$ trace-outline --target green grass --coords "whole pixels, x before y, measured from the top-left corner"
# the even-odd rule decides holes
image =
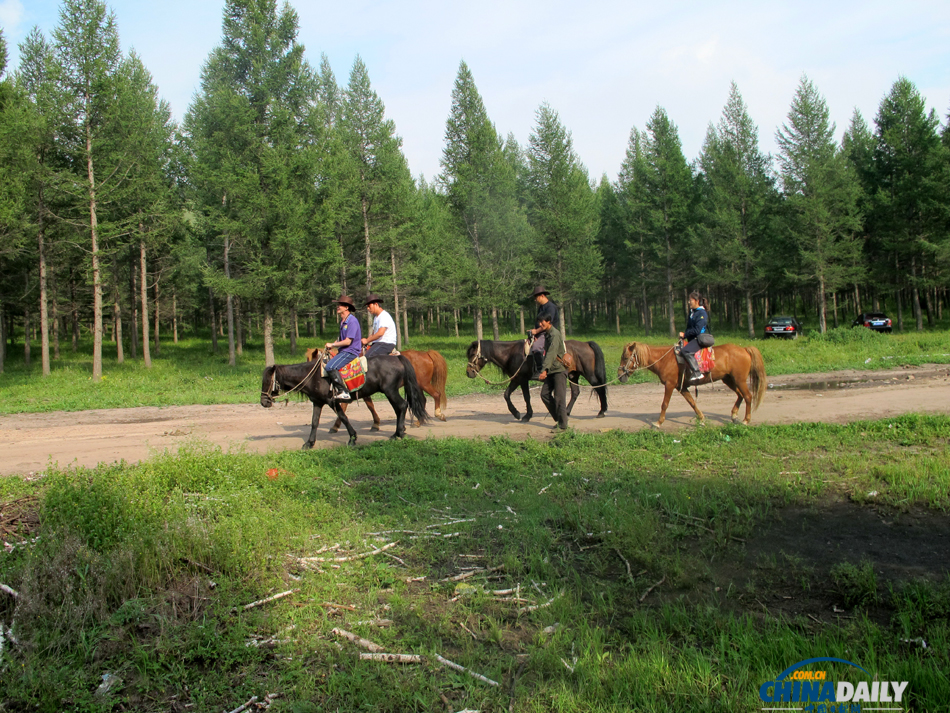
[[[950,417],[907,416],[852,425],[732,426],[676,433],[565,434],[548,443],[446,439],[381,443],[362,448],[231,456],[203,445],[136,465],[50,472],[42,481],[1,480],[0,501],[36,510],[41,525],[22,537],[39,538],[0,557],[0,581],[19,590],[21,598],[0,597],[0,622],[13,623],[18,645],[7,644],[0,659],[0,707],[11,710],[230,711],[253,696],[279,693],[271,711],[419,711],[475,709],[486,711],[759,711],[758,687],[798,660],[824,655],[855,661],[883,680],[910,681],[904,710],[938,711],[950,706],[950,578],[886,582],[875,574],[873,557],[848,564],[829,559],[830,580],[790,552],[749,567],[744,558],[776,516],[789,507],[815,507],[817,519],[832,504],[869,502],[892,519],[913,514],[945,522],[950,508]],[[359,647],[330,633],[337,627],[357,633],[391,652],[421,654],[426,663],[398,665],[359,660]],[[296,558],[367,553],[391,541],[398,545],[370,557],[305,566]],[[437,653],[501,684],[497,688],[434,662]],[[780,592],[806,598],[800,613],[782,613]],[[94,694],[106,671],[122,679],[111,694]],[[294,595],[245,611],[242,605],[291,589]],[[450,580],[474,565],[487,569],[462,580]],[[847,608],[847,618],[832,619],[831,605]],[[389,618],[389,628],[358,623]],[[847,681],[852,669],[828,668]]]
[[[257,402],[264,363],[263,348],[258,342],[248,347],[233,369],[227,363],[226,344],[222,345],[224,352],[213,356],[209,340],[190,338],[177,343],[163,342],[160,356],[153,356],[153,368],[146,370],[140,360],[115,363],[114,348],[107,344],[104,350],[103,380],[97,384],[91,381],[91,345],[83,342],[76,354],[64,348],[60,359],[53,362],[50,377],[41,377],[38,350],[34,344],[31,366],[25,367],[21,350],[9,353],[0,381],[0,414],[120,407],[242,403]],[[843,369],[869,370],[927,363],[950,363],[950,331],[884,335],[865,329],[840,328],[823,335],[813,334],[798,340],[753,340],[722,332],[716,336],[720,344],[728,341],[755,346],[761,350],[769,377],[792,373],[820,373]],[[438,349],[449,363],[448,396],[499,391],[503,386],[489,386],[480,379],[468,379],[465,374],[467,348],[472,337],[412,336],[409,346],[414,349]],[[598,341],[605,354],[608,378],[614,379],[623,347],[635,338],[655,345],[670,344],[669,338],[593,333],[572,338]],[[296,363],[303,359],[304,347],[322,341],[318,338],[301,340],[297,355],[291,354],[286,340],[275,345],[277,363]],[[489,366],[482,372],[489,381],[499,382],[505,379],[498,370]],[[654,379],[649,373],[635,374],[630,381],[637,383]],[[502,340],[521,338],[516,334],[501,334]]]

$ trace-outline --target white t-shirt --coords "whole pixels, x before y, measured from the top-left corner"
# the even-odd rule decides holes
[[[375,334],[380,329],[385,327],[386,331],[380,338],[371,342],[371,344],[380,343],[397,344],[397,333],[396,326],[392,317],[387,311],[383,310],[380,314],[374,317],[371,334]]]

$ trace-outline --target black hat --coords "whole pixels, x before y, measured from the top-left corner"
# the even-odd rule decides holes
[[[346,306],[355,313],[356,309],[353,298],[345,295],[342,295],[335,300],[336,304],[341,304]]]
[[[378,295],[374,293],[368,295],[364,304],[367,305],[374,303],[378,303],[382,306],[382,298]]]
[[[547,295],[550,293],[543,285],[537,286],[532,294],[532,299],[540,295]]]

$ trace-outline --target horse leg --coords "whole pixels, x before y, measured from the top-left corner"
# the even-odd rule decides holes
[[[519,411],[514,406],[511,400],[511,394],[518,385],[513,379],[507,386],[504,393],[504,397],[508,408],[510,412],[516,420],[520,420],[521,416]]]
[[[307,450],[312,449],[315,443],[317,428],[318,428],[323,406],[314,402],[313,405],[311,428],[310,434],[302,447],[303,450]]]
[[[531,406],[530,395],[530,381],[525,377],[521,382],[521,386],[524,400],[526,412],[522,420],[524,422],[529,422],[533,415],[533,410]]]
[[[345,414],[346,406],[348,404],[334,401],[333,406],[338,418],[346,429],[349,436],[348,445],[351,446],[356,446],[357,435],[355,430],[349,421]]]
[[[699,408],[693,396],[689,392],[688,387],[680,392],[693,409],[696,415],[700,425],[705,425],[705,419],[704,415]]]
[[[423,408],[426,409],[427,407],[427,400],[425,394],[427,393],[433,396],[436,406],[436,413],[438,416],[438,405],[439,403],[438,396],[428,389],[426,388],[421,388],[421,383],[420,386],[422,393],[422,398]],[[417,419],[413,424],[414,426],[418,427],[422,425],[421,420]]]
[[[737,399],[732,408],[731,413],[731,419],[733,423],[738,423],[738,415],[739,407],[743,400],[742,394],[738,387],[737,383],[731,374],[727,374],[723,376],[722,381],[725,385],[737,395]]]
[[[652,424],[654,427],[659,428],[665,420],[665,416],[672,394],[676,387],[675,381],[665,382],[665,392],[661,407],[661,412],[657,421]]]
[[[405,419],[406,421],[406,413],[408,409],[408,402],[400,396],[397,387],[393,387],[389,391],[385,392],[390,403],[396,414],[397,425],[395,434],[389,438],[392,440],[404,438],[406,430]]]
[[[444,422],[446,419],[441,409],[442,394],[435,387],[430,385],[429,387],[422,390],[433,397],[435,408],[435,416]],[[416,425],[421,425],[417,423]]]
[[[732,419],[734,423],[738,423],[738,410],[743,399],[746,403],[746,410],[745,417],[742,423],[747,426],[751,420],[753,397],[751,390],[749,389],[747,379],[736,379],[730,375],[731,382],[730,387],[737,393],[738,397],[736,402],[732,410]]]
[[[570,415],[573,407],[579,395],[579,386],[575,383],[579,377],[579,372],[572,372],[573,378],[569,372],[568,379],[570,386],[571,394],[571,398],[567,408],[567,415]]]
[[[373,403],[372,397],[368,395],[363,398],[364,403],[372,414],[373,420],[373,424],[370,431],[379,431],[381,422],[380,417]]]
[[[338,415],[334,423],[330,428],[328,432],[332,434],[337,433],[342,423],[342,418]],[[340,403],[344,414],[348,403],[345,402]]]

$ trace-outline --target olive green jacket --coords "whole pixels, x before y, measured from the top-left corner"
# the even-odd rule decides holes
[[[552,326],[546,333],[547,337],[546,352],[542,364],[542,371],[546,371],[550,374],[566,372],[566,368],[558,358],[563,357],[566,353],[566,347],[565,342],[559,330]]]

